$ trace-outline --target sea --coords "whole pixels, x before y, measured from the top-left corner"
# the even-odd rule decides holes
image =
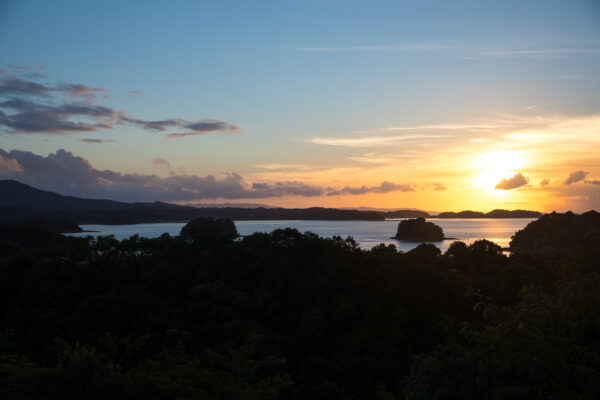
[[[370,249],[375,246],[382,243],[387,245],[392,244],[400,251],[409,251],[421,243],[416,242],[393,239],[399,223],[402,219],[389,219],[382,221],[338,221],[296,220],[260,221],[234,221],[238,231],[243,237],[258,232],[271,232],[276,229],[285,228],[295,228],[302,232],[312,232],[322,237],[340,236],[345,238],[351,235],[362,249]],[[454,241],[461,241],[470,244],[479,239],[487,239],[504,248],[508,247],[512,236],[519,230],[523,229],[527,224],[536,219],[444,219],[428,218],[427,220],[440,226],[443,230],[445,236],[452,239],[431,243],[438,247],[444,253]],[[81,225],[82,229],[87,232],[71,234],[75,236],[85,236],[112,235],[119,240],[125,239],[137,234],[141,237],[149,238],[160,237],[164,232],[173,236],[178,235],[185,222],[179,223],[159,223],[124,225]]]

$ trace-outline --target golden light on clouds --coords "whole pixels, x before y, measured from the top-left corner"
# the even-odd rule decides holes
[[[523,151],[496,151],[482,154],[477,157],[473,164],[474,169],[478,172],[472,180],[476,188],[494,190],[495,186],[503,179],[508,179],[520,171],[524,166]]]

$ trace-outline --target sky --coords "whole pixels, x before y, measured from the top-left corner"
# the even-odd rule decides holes
[[[163,201],[186,204],[249,203],[288,207],[416,208],[430,211],[491,210],[496,208],[559,211],[600,210],[600,1],[432,1],[348,0],[116,2],[0,0],[0,179],[13,179],[62,194],[127,201]]]

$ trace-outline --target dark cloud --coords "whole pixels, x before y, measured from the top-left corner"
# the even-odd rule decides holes
[[[596,185],[600,185],[600,180],[595,179],[593,180],[585,180],[584,183],[589,184]]]
[[[131,90],[129,93],[132,95],[141,95],[144,93],[140,90]]]
[[[166,136],[170,138],[179,138],[196,135],[202,135],[215,132],[235,134],[241,132],[239,127],[230,123],[222,121],[210,119],[205,119],[200,121],[185,124],[181,127],[191,130],[190,132],[178,133],[171,133]]]
[[[94,144],[109,143],[116,142],[116,140],[110,139],[101,139],[83,138],[85,139],[80,139],[80,141],[86,143],[90,144]]]
[[[510,190],[518,188],[526,185],[529,181],[529,179],[525,177],[519,172],[512,177],[507,179],[502,179],[495,187],[495,189]]]
[[[369,193],[386,193],[390,192],[397,191],[407,192],[416,190],[412,186],[404,184],[398,184],[385,181],[378,186],[370,187],[363,186],[359,187],[351,187],[347,186],[340,190],[330,189],[327,194],[329,196],[344,194],[348,194],[357,195]]]
[[[10,75],[0,79],[0,95],[5,96],[37,95],[46,95],[52,91],[53,89],[45,85],[32,81],[23,80],[15,76]]]
[[[119,123],[123,113],[103,106],[84,103],[68,103],[55,106],[19,99],[11,99],[0,103],[0,126],[5,127],[5,132],[10,134],[29,133],[39,133],[60,134],[78,132],[89,132],[101,129],[112,129],[115,123]],[[3,111],[13,111],[9,115]]]
[[[150,121],[126,117],[124,117],[123,120],[125,122],[136,125],[144,129],[148,130],[163,131],[170,127],[181,127],[186,122],[183,120],[179,120],[173,119]]]
[[[158,120],[154,121],[150,120],[146,120],[124,117],[121,121],[136,125],[146,130],[163,131],[170,128],[188,129],[190,132],[176,133],[171,133],[165,136],[172,138],[178,138],[195,135],[199,135],[217,132],[224,133],[237,133],[241,131],[240,128],[233,124],[222,121],[210,119],[206,119],[195,122],[190,122],[183,119],[174,119]]]
[[[581,170],[579,171],[571,172],[569,176],[565,181],[564,183],[567,185],[581,181],[585,179],[589,172],[588,172]]]
[[[242,132],[239,127],[231,123],[212,119],[204,119],[193,121],[177,118],[157,120],[147,120],[131,117],[124,111],[118,111],[108,107],[96,104],[96,94],[102,93],[102,98],[111,98],[105,92],[105,88],[97,88],[82,84],[60,83],[53,86],[22,78],[4,70],[0,70],[0,132],[12,134],[67,134],[79,132],[90,132],[105,129],[111,129],[120,124],[131,124],[146,130],[163,132],[168,129],[183,130],[179,133],[170,133],[166,137],[175,138],[212,133],[237,133]],[[141,94],[141,91],[131,91],[132,94]]]
[[[0,179],[14,179],[36,187],[65,194],[91,198],[107,198],[125,201],[190,201],[208,199],[250,199],[292,196],[311,197],[329,195],[375,193],[385,193],[395,191],[410,191],[415,190],[410,186],[386,182],[374,187],[344,188],[340,190],[296,181],[247,184],[240,174],[228,173],[219,178],[209,175],[203,177],[192,175],[174,175],[164,178],[155,175],[129,174],[108,170],[96,170],[89,161],[62,149],[45,157],[30,152],[14,150],[9,152],[0,149],[1,165],[8,165],[13,167],[0,168]],[[159,164],[164,164],[159,157],[153,161]]]
[[[541,187],[542,186],[546,186],[550,184],[550,180],[546,178],[544,179],[540,182]]]

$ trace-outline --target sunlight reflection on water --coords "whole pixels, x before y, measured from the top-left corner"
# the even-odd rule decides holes
[[[363,249],[369,249],[380,243],[393,244],[401,251],[409,251],[420,243],[392,239],[396,231],[400,219],[391,219],[383,221],[314,221],[296,220],[274,221],[235,221],[236,226],[240,234],[244,236],[257,232],[270,232],[276,229],[290,227],[295,228],[302,232],[311,231],[323,237],[331,237],[335,235],[343,237],[352,236]],[[502,247],[508,247],[512,235],[535,219],[443,219],[429,218],[428,220],[442,227],[446,237],[455,238],[468,244],[478,239],[486,239],[494,242]],[[119,240],[127,238],[135,234],[149,238],[157,237],[166,232],[173,236],[178,235],[185,223],[155,223],[153,224],[118,225],[81,225],[84,230],[98,232],[73,234],[76,236],[113,234]],[[456,240],[446,240],[433,243],[444,252]]]

